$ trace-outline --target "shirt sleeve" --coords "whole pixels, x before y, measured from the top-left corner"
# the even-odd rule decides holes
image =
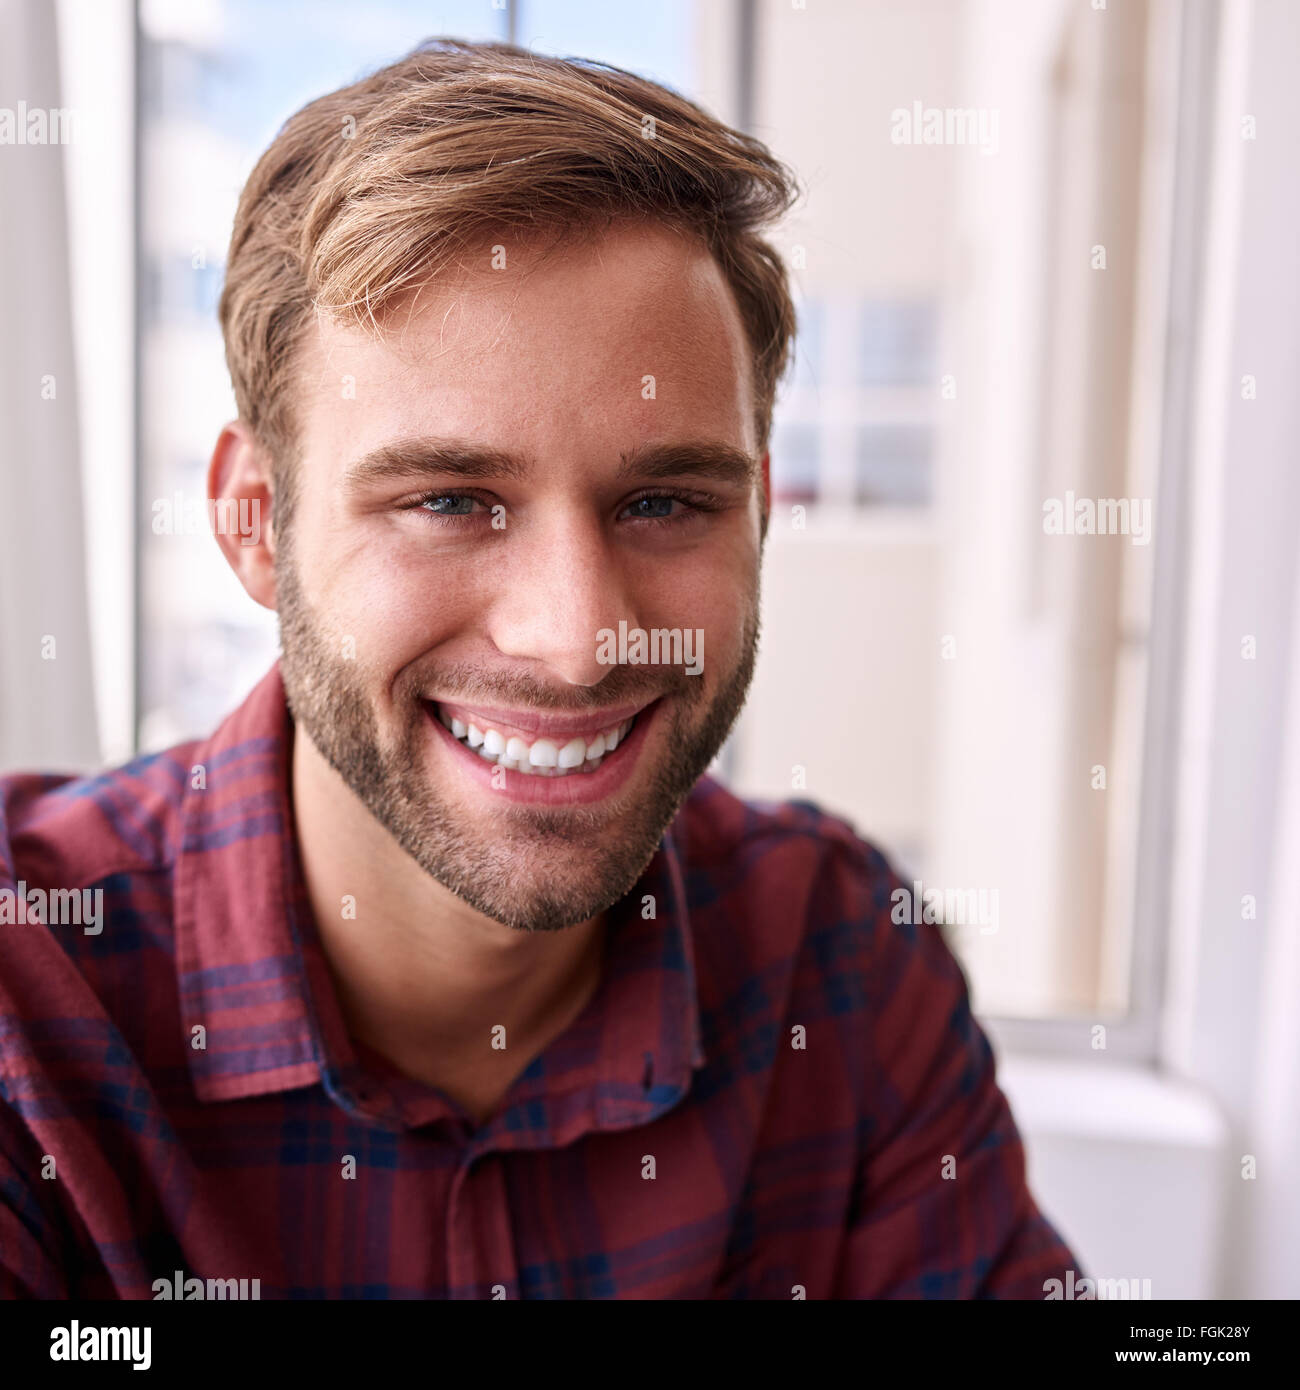
[[[1023,1144],[996,1076],[990,1043],[971,1012],[966,978],[937,925],[895,921],[887,895],[876,891],[868,972],[868,1100],[847,1233],[839,1267],[837,1297],[848,1299],[1044,1299],[1047,1280],[1064,1279],[1067,1268],[1082,1278],[1079,1262],[1037,1206],[1027,1186]],[[902,885],[889,873],[889,892]]]

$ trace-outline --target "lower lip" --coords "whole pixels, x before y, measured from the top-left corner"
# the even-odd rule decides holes
[[[488,761],[456,739],[441,721],[432,705],[424,705],[429,722],[457,757],[464,774],[484,790],[517,803],[555,806],[584,805],[600,801],[617,791],[629,778],[635,767],[651,726],[658,715],[661,701],[657,700],[639,712],[631,732],[612,753],[604,755],[600,767],[589,773],[571,773],[562,777],[537,776],[500,768],[498,764]]]

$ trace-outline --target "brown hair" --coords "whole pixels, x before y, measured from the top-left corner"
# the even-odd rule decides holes
[[[784,265],[756,230],[783,214],[795,197],[795,180],[761,143],[719,123],[695,105],[661,86],[609,65],[537,55],[513,46],[434,39],[384,69],[308,104],[290,118],[258,161],[242,191],[234,222],[219,313],[238,411],[271,454],[279,478],[294,446],[289,390],[297,346],[317,310],[379,330],[379,315],[465,249],[503,230],[577,232],[601,217],[646,216],[700,236],[718,261],[734,294],[753,354],[758,440],[767,442],[775,390],[789,357],[795,318]]]

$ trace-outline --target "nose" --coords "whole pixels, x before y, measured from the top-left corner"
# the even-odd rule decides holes
[[[636,626],[635,600],[621,558],[597,518],[582,517],[569,511],[531,519],[512,539],[499,574],[499,587],[491,612],[489,635],[502,655],[539,663],[556,679],[578,686],[596,686],[612,669],[597,659],[601,629],[617,630],[620,619]]]

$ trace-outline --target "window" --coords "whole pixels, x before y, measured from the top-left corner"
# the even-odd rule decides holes
[[[774,422],[773,487],[776,500],[789,503],[831,502],[861,507],[920,506],[931,501],[937,304],[931,301],[858,297],[847,291],[802,298],[798,306],[799,334],[789,385],[781,397]]]
[[[216,432],[234,412],[215,313],[234,202],[255,158],[292,110],[437,34],[502,39],[633,67],[748,125],[800,174],[808,195],[775,237],[792,270],[801,330],[792,372],[777,403],[772,443],[773,515],[766,551],[763,651],[750,703],[724,757],[727,774],[744,795],[811,798],[850,820],[928,887],[998,893],[997,930],[951,927],[983,1011],[1030,1020],[1127,1016],[1132,1006],[1133,905],[1152,551],[1116,538],[1045,535],[1042,505],[1065,492],[1153,497],[1156,432],[1134,413],[1138,379],[1158,398],[1162,202],[1170,163],[1157,99],[1173,82],[1131,78],[1140,131],[1123,150],[1070,113],[1104,111],[1116,52],[1161,68],[1162,44],[1128,22],[1110,24],[1115,53],[1096,53],[1063,6],[1048,5],[1009,48],[974,3],[894,5],[791,6],[787,0],[669,0],[649,8],[570,0],[423,2],[419,0],[213,0],[197,5],[141,4],[139,75],[141,111],[139,741],[147,749],[208,732],[265,671],[276,651],[275,619],[248,601],[195,514]],[[969,108],[982,90],[1004,103],[999,148],[896,143],[896,110]],[[1084,311],[1093,272],[1070,237],[1081,218],[1105,212],[1113,275],[1131,291],[1127,309],[1091,320]],[[1090,784],[1098,765],[1109,774],[1104,793]]]
[[[1043,507],[1067,494],[1153,503],[1168,234],[1161,217],[1171,189],[1170,96],[1177,45],[1134,14],[1101,31],[1077,7],[1043,5],[1018,33],[1006,32],[1006,11],[963,3],[813,7],[758,0],[753,129],[798,171],[808,190],[781,237],[799,288],[803,336],[795,373],[776,414],[772,467],[775,497],[764,575],[764,654],[726,768],[741,792],[775,798],[803,796],[835,809],[889,851],[923,892],[937,891],[981,1010],[1011,1020],[1103,1021],[1115,1028],[1136,1015],[1134,910],[1154,537],[1047,535]],[[938,143],[894,139],[916,110],[939,113]],[[1108,281],[1093,270],[1092,242],[1107,242]],[[997,913],[984,923],[961,910],[980,901]],[[1002,110],[979,107],[992,92]]]

